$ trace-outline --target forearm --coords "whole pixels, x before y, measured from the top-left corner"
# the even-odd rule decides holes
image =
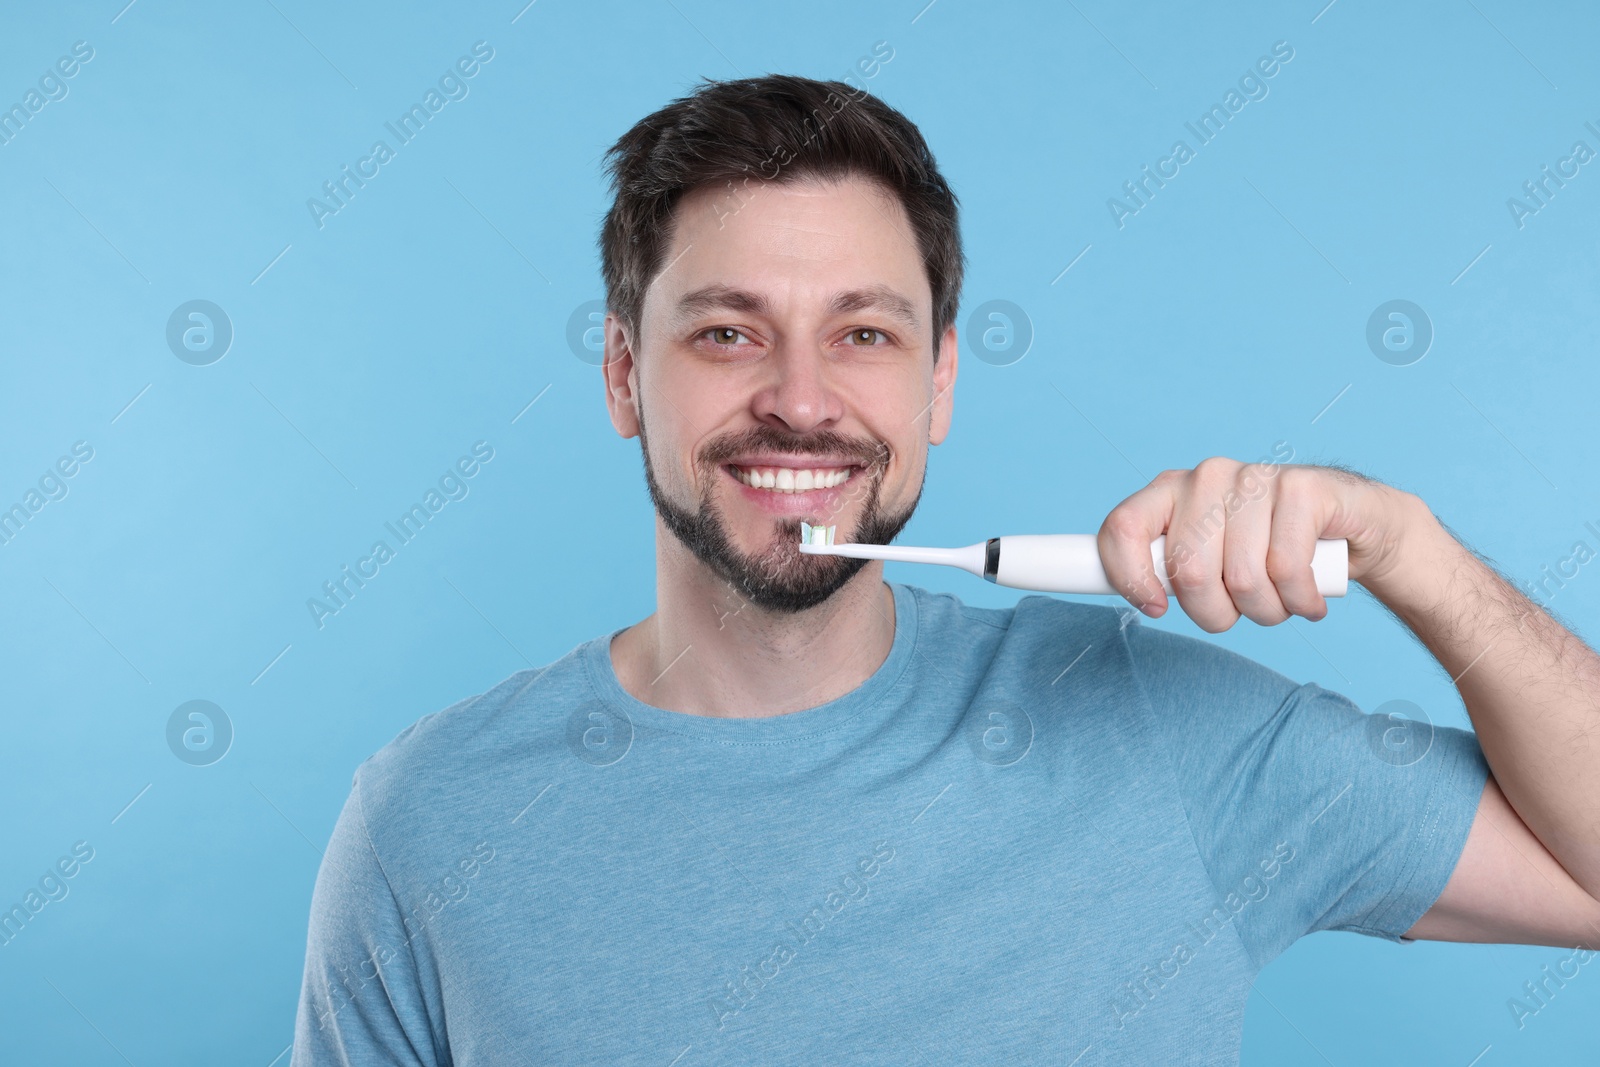
[[[1456,683],[1497,783],[1517,813],[1556,859],[1589,894],[1600,900],[1600,656],[1455,540],[1419,498],[1405,501],[1413,516],[1387,574],[1363,579],[1362,583],[1416,634]]]

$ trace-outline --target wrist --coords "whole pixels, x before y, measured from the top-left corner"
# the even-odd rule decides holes
[[[1368,568],[1352,578],[1398,615],[1406,619],[1414,612],[1440,603],[1445,596],[1449,575],[1455,571],[1464,550],[1419,496],[1393,488],[1392,515],[1382,548]]]

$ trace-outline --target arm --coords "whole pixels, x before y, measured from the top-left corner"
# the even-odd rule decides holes
[[[1167,533],[1168,573],[1180,604],[1203,630],[1220,633],[1243,616],[1267,626],[1296,614],[1315,621],[1326,615],[1326,603],[1315,588],[1309,564],[1316,538],[1347,538],[1351,575],[1412,630],[1456,682],[1492,773],[1458,866],[1440,898],[1407,936],[1438,939],[1572,945],[1600,941],[1600,658],[1454,539],[1419,498],[1353,473],[1327,467],[1252,465],[1212,458],[1190,471],[1167,471],[1111,511],[1099,533],[1099,545],[1109,578],[1152,618],[1164,613],[1168,601],[1151,568],[1148,546],[1157,534]]]
[[[359,774],[333,831],[314,887],[304,971],[291,1060],[292,1067],[326,1064],[414,1067],[441,1067],[449,1056],[437,1048],[425,992],[432,970],[420,967],[413,950],[412,935],[366,833]]]
[[[1444,940],[1563,945],[1600,943],[1600,775],[1600,657],[1451,536],[1416,497],[1404,501],[1419,513],[1412,526],[1416,533],[1391,575],[1365,585],[1416,635],[1454,680],[1495,777],[1489,782],[1461,860],[1442,896],[1407,936]]]

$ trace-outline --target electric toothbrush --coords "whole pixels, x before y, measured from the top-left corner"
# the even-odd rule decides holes
[[[801,522],[801,554],[945,565],[960,568],[996,584],[1033,591],[1093,595],[1120,595],[1107,578],[1094,534],[1009,535],[958,548],[921,547],[834,542],[835,526],[814,526]],[[1311,564],[1318,592],[1325,597],[1345,597],[1348,583],[1348,541],[1344,539],[1318,539]],[[1155,538],[1150,549],[1156,575],[1167,594],[1174,594],[1165,566],[1165,534]]]

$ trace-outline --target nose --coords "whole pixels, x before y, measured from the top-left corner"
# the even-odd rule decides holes
[[[764,423],[799,433],[833,427],[844,417],[844,403],[825,353],[812,346],[780,342],[766,363],[770,376],[752,396],[753,415]]]

